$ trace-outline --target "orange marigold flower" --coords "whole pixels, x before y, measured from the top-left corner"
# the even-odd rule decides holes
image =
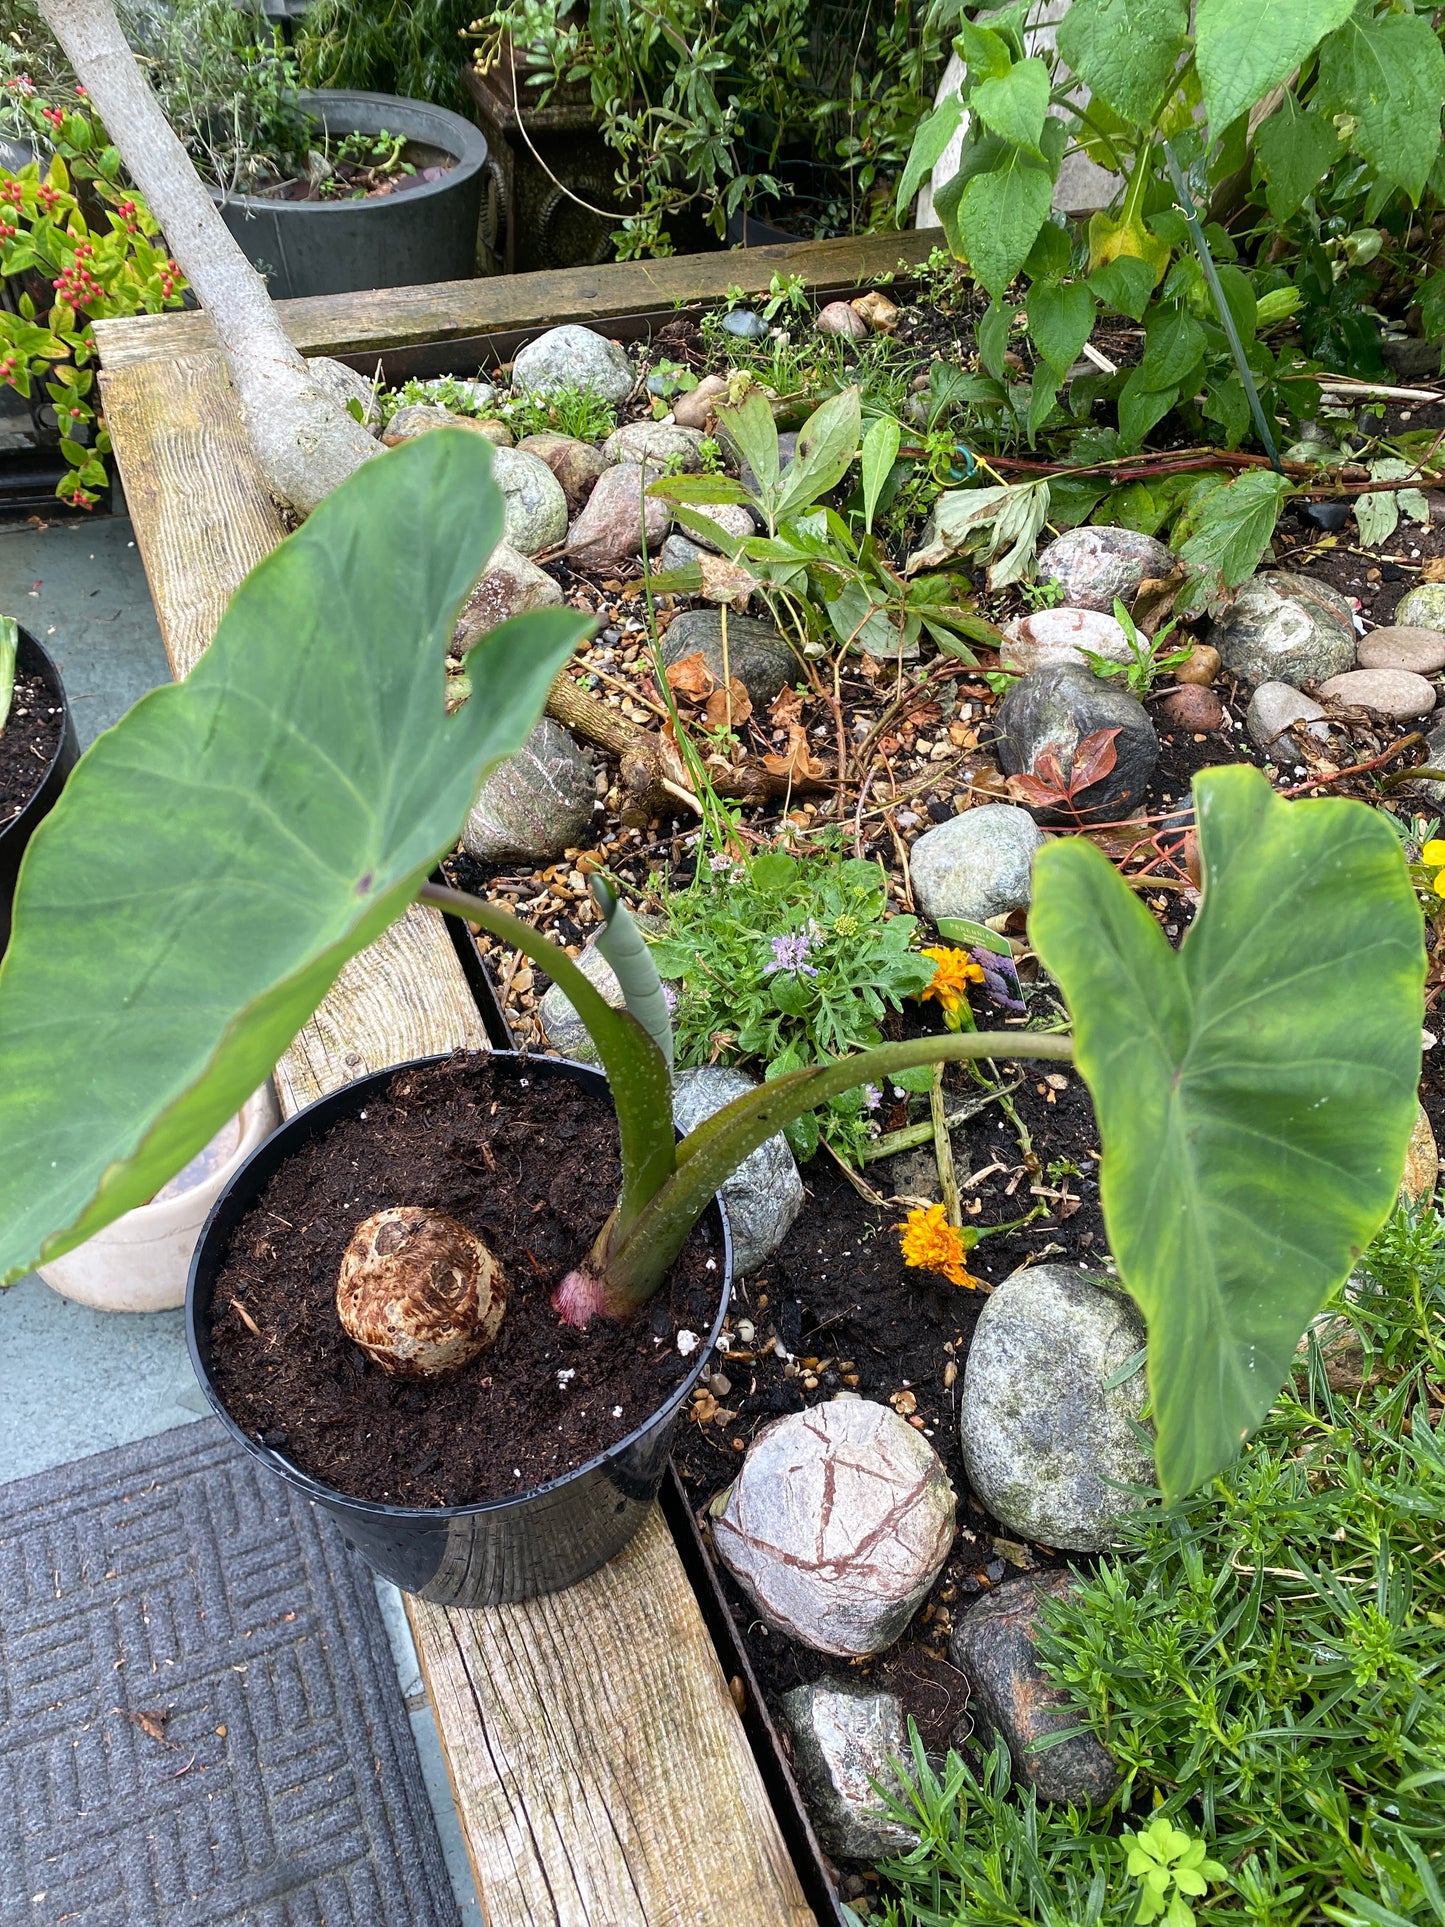
[[[911,1210],[904,1225],[899,1228],[903,1259],[907,1266],[935,1271],[960,1288],[977,1288],[980,1281],[968,1273],[965,1262],[969,1243],[963,1231],[947,1221],[943,1204],[939,1203]]]
[[[985,974],[981,966],[974,962],[965,950],[959,948],[929,947],[920,953],[935,964],[934,980],[919,994],[922,1001],[934,999],[940,1002],[946,1014],[951,1016],[967,1003],[967,986],[971,983],[983,983]]]

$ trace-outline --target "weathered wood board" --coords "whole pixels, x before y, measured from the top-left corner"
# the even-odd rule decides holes
[[[657,1512],[620,1559],[576,1589],[533,1602],[474,1613],[411,1604],[415,1631],[488,1927],[811,1927],[809,1911],[673,1541]],[[99,324],[102,399],[173,672],[183,677],[203,652],[239,580],[285,533],[257,472],[203,316]],[[439,916],[420,907],[350,965],[276,1070],[285,1113],[369,1070],[422,1053],[486,1045],[481,1024]],[[338,347],[357,300],[398,301],[398,314],[424,313],[436,290],[391,297],[344,297],[334,326],[308,301],[317,347]],[[541,299],[513,293],[514,314]]]
[[[931,229],[659,259],[281,302],[277,307],[290,338],[304,354],[364,354],[390,348],[577,322],[592,324],[649,309],[668,310],[675,304],[724,298],[731,286],[753,295],[767,292],[773,275],[799,276],[808,289],[847,289],[892,273],[907,274],[944,241],[940,230]],[[103,322],[102,360],[112,372],[160,356],[184,357],[215,346],[209,322],[199,311]]]

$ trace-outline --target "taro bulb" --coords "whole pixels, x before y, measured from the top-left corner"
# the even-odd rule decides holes
[[[448,1216],[416,1206],[400,1206],[378,1212],[359,1225],[342,1257],[337,1284],[337,1311],[344,1331],[376,1363],[395,1376],[433,1378],[454,1372],[494,1342],[505,1310],[505,1287],[498,1263],[478,1235]]]

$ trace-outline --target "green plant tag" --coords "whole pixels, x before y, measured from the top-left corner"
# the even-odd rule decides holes
[[[936,927],[946,941],[967,948],[984,948],[1002,957],[1012,959],[1012,949],[1007,939],[982,924],[961,918],[945,918],[938,921]]]
[[[1076,1060],[1093,1096],[1103,1145],[1101,1188],[1107,1228],[1122,1280],[1146,1316],[1159,1478],[1169,1499],[1190,1491],[1228,1464],[1279,1393],[1307,1322],[1342,1281],[1391,1210],[1416,1112],[1425,960],[1422,919],[1397,838],[1373,809],[1341,799],[1284,803],[1252,768],[1205,770],[1194,783],[1205,884],[1203,906],[1178,954],[1103,854],[1082,838],[1057,838],[1037,854],[1030,934],[1041,959],[1062,987],[1075,1023]]]
[[[348,961],[398,918],[459,830],[486,771],[520,747],[539,716],[551,679],[590,626],[569,610],[540,610],[497,627],[467,657],[474,695],[452,718],[444,716],[444,661],[457,611],[502,533],[505,518],[488,443],[468,432],[436,431],[364,465],[244,581],[212,644],[185,682],[151,692],[89,750],[29,848],[16,897],[14,934],[0,976],[0,1280],[70,1248],[149,1196],[207,1142],[267,1075]]]

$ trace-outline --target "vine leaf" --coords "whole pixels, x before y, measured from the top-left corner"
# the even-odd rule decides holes
[[[1217,139],[1237,117],[1286,80],[1325,37],[1349,19],[1357,0],[1198,0],[1196,15],[1196,59],[1209,131]]]

